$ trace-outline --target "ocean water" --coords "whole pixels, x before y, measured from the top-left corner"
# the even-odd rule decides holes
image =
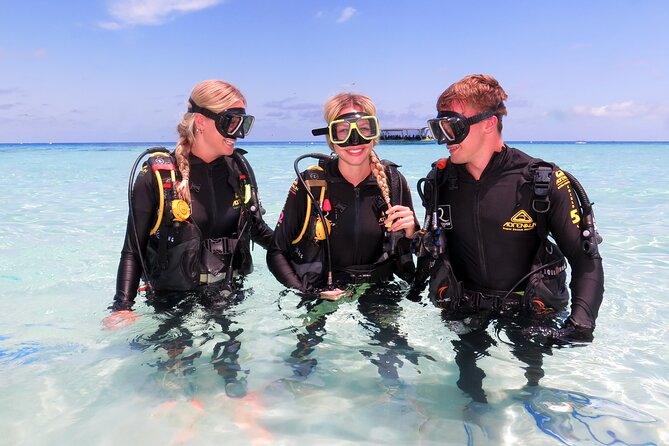
[[[199,305],[158,313],[139,296],[134,310],[141,316],[133,325],[109,332],[101,324],[114,293],[116,271],[126,225],[128,176],[135,157],[152,144],[86,144],[0,145],[0,424],[0,445],[338,444],[571,445],[669,445],[669,333],[669,192],[668,143],[518,143],[514,146],[556,163],[579,178],[595,206],[607,287],[593,343],[573,348],[549,348],[510,337],[510,331],[491,325],[483,338],[462,339],[425,298],[420,304],[401,298],[401,288],[387,290],[387,303],[372,307],[354,295],[339,302],[304,305],[275,281],[265,265],[265,251],[257,245],[254,251],[256,270],[246,279],[244,296],[212,309]],[[294,176],[293,160],[305,152],[329,152],[323,143],[242,143],[256,172],[268,224],[275,224]],[[413,190],[420,221],[423,216],[415,191],[415,182],[427,172],[430,163],[445,154],[443,146],[380,145],[379,155],[399,163]],[[527,387],[526,374],[544,374],[538,386]]]

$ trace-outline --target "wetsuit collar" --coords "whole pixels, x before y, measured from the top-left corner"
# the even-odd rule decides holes
[[[485,168],[481,174],[480,181],[484,179],[492,173],[500,169],[506,162],[509,156],[508,146],[505,144],[500,151],[494,151],[488,163]],[[462,175],[464,174],[468,177],[473,178],[470,173],[466,170],[466,166],[464,164],[460,165],[455,165],[457,171]]]
[[[335,182],[348,182],[341,173],[339,169],[338,163],[339,159],[334,159],[336,160],[330,161],[326,164],[325,169],[330,178],[330,181]],[[363,181],[356,186],[359,188],[363,186],[373,185],[376,186],[376,180],[371,172]]]

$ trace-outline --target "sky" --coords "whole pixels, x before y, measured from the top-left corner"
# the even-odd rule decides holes
[[[236,85],[247,97],[247,112],[257,117],[248,141],[312,141],[311,129],[323,126],[322,107],[327,98],[342,91],[366,94],[375,102],[381,127],[421,127],[436,114],[436,99],[450,84],[473,72],[494,75],[509,95],[503,137],[509,141],[669,141],[669,3],[665,0],[460,1],[324,0],[265,1],[247,0],[0,0],[0,143],[63,142],[175,142],[176,126],[184,112],[191,88],[204,79],[221,79]]]

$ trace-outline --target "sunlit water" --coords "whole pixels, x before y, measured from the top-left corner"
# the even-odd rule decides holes
[[[507,331],[490,327],[480,349],[462,369],[465,383],[484,372],[482,391],[488,403],[457,387],[463,342],[432,304],[401,299],[402,289],[376,293],[386,300],[370,304],[354,295],[340,302],[300,306],[298,296],[284,291],[267,270],[263,248],[254,248],[256,271],[246,279],[244,298],[212,308],[199,305],[161,314],[139,297],[135,309],[141,317],[134,325],[113,331],[104,330],[101,322],[114,295],[115,275],[126,224],[128,171],[146,145],[0,145],[0,364],[0,445],[330,444],[525,444],[532,445],[571,444],[669,444],[669,377],[667,337],[669,274],[669,191],[668,144],[517,144],[520,149],[558,163],[581,180],[595,206],[606,276],[606,291],[594,342],[584,347],[547,349],[535,344],[511,342]],[[274,226],[294,175],[293,160],[306,151],[328,152],[325,144],[243,144],[255,169],[268,223]],[[378,146],[379,154],[400,164],[413,189],[432,161],[445,154],[443,147],[429,146]],[[543,357],[541,385],[527,388],[526,364],[518,359],[525,347]]]

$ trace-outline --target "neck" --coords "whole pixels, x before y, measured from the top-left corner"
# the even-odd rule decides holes
[[[490,143],[488,147],[492,147],[489,149],[481,152],[479,157],[476,159],[467,163],[466,165],[466,169],[474,179],[478,181],[480,179],[483,172],[490,162],[491,159],[496,152],[500,152],[504,146],[504,142],[500,139]]]
[[[222,155],[215,153],[211,150],[207,150],[195,142],[191,147],[191,153],[195,156],[199,158],[206,163],[210,163],[217,159],[221,157]]]
[[[370,163],[364,163],[361,165],[354,166],[340,162],[338,164],[339,170],[342,175],[348,182],[357,187],[360,183],[368,177],[371,172],[371,167]]]

